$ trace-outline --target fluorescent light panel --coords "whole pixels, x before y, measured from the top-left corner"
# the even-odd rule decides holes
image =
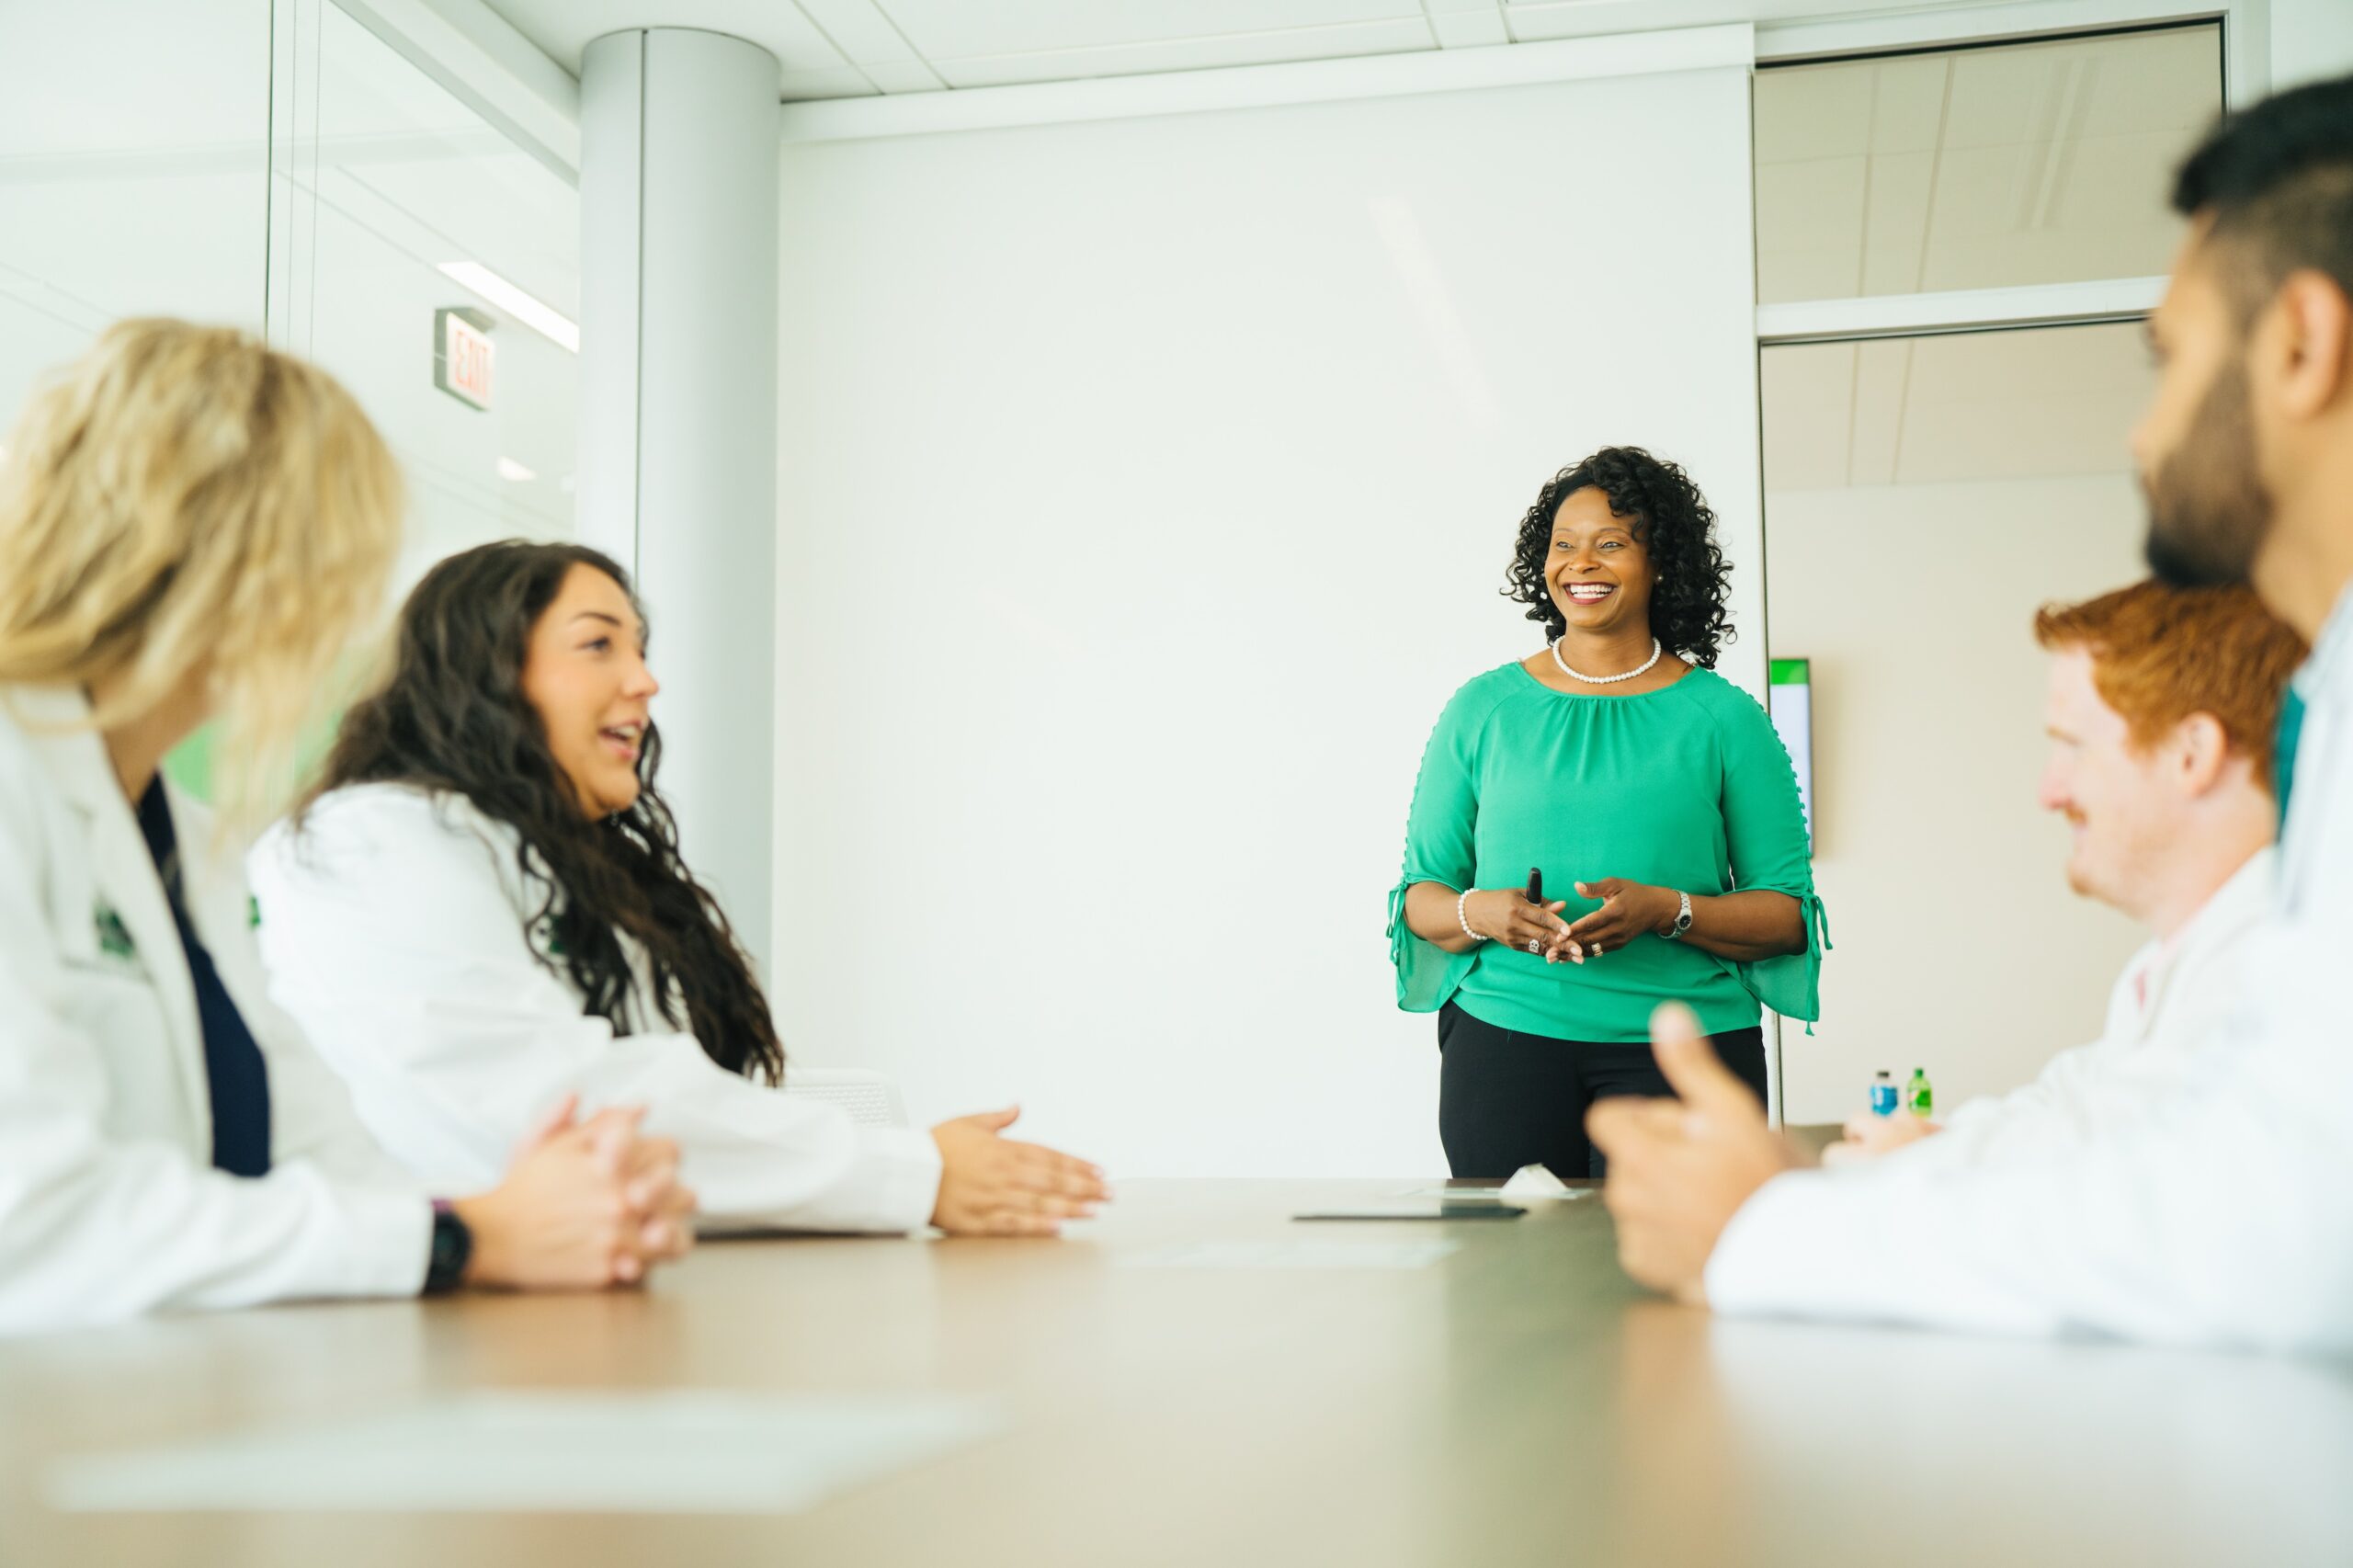
[[[439,263],[438,270],[477,294],[488,303],[569,351],[579,353],[579,330],[576,323],[483,265],[470,260]]]

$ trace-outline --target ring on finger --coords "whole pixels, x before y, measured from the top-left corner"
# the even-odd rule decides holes
[[[1541,944],[1540,939],[1532,937],[1529,941],[1527,950],[1531,954],[1541,953]]]

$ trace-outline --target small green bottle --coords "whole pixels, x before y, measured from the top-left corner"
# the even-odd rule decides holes
[[[1926,1119],[1933,1114],[1933,1090],[1924,1069],[1915,1068],[1906,1086],[1905,1099],[1911,1113]]]

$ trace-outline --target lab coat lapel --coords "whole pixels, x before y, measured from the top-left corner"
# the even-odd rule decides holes
[[[62,794],[83,820],[98,905],[89,916],[103,925],[110,915],[119,925],[159,997],[176,1075],[200,1146],[210,1148],[211,1137],[210,1090],[193,981],[169,903],[131,806],[125,799],[100,735],[87,727],[89,712],[85,699],[72,689],[19,686],[8,689],[9,707],[26,721],[27,738]]]

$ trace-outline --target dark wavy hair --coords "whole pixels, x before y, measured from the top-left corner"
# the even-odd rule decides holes
[[[460,796],[519,835],[517,862],[526,886],[540,890],[538,907],[524,919],[527,933],[548,922],[554,938],[540,960],[584,993],[587,1011],[620,1028],[633,981],[620,936],[633,937],[650,957],[652,1013],[691,1032],[712,1061],[736,1074],[779,1081],[785,1059],[766,999],[722,910],[680,859],[674,818],[654,786],[662,750],[658,728],[648,723],[637,768],[641,790],[630,810],[598,820],[585,814],[550,748],[541,720],[521,687],[531,631],[575,565],[600,571],[635,598],[626,573],[605,554],[581,545],[506,540],[467,551],[435,564],[411,594],[400,613],[394,665],[386,683],[347,712],[311,801],[343,786],[388,781]]]
[[[1550,640],[1563,636],[1566,624],[1550,597],[1543,572],[1556,515],[1566,498],[1587,486],[1602,489],[1613,514],[1634,522],[1633,531],[1647,550],[1654,575],[1649,614],[1653,634],[1670,652],[1679,653],[1702,668],[1715,668],[1721,644],[1734,638],[1727,611],[1731,571],[1714,535],[1714,514],[1684,469],[1636,447],[1606,447],[1557,474],[1544,485],[1520,523],[1504,596],[1529,607],[1526,619],[1544,623]]]

